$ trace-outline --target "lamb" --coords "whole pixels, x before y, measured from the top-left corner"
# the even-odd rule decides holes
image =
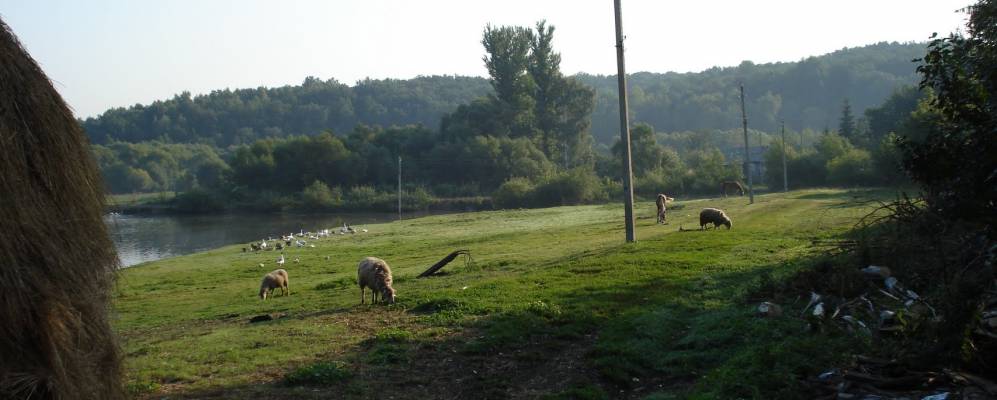
[[[713,223],[715,229],[722,225],[726,225],[728,229],[731,229],[732,225],[731,219],[727,216],[723,210],[712,208],[704,208],[700,214],[700,220],[701,230],[705,228],[706,224]]]
[[[271,297],[274,289],[280,288],[282,295],[289,295],[290,293],[288,285],[289,281],[287,272],[283,269],[277,269],[265,275],[262,280],[259,293],[259,297],[265,301],[269,294]]]
[[[377,296],[380,295],[381,301],[386,301],[392,305],[395,301],[395,291],[392,287],[392,276],[390,268],[384,260],[374,257],[367,257],[360,262],[358,266],[358,284],[361,290],[361,304],[364,304],[365,298],[365,288],[370,287],[371,291],[372,304],[377,303]]]
[[[657,223],[662,224],[666,223],[666,218],[667,202],[674,201],[674,198],[669,197],[664,194],[659,194],[656,201],[657,207]]]

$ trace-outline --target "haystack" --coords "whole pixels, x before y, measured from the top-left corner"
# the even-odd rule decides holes
[[[110,296],[118,263],[114,248],[102,219],[103,187],[97,167],[88,152],[88,141],[72,113],[38,65],[27,53],[6,24],[0,22],[0,196],[0,329],[0,398],[59,399],[123,399],[119,350],[108,320]]]

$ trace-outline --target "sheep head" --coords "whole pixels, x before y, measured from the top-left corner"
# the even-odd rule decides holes
[[[382,299],[387,301],[390,304],[394,304],[396,298],[395,291],[392,287],[388,286],[385,286],[382,290]]]

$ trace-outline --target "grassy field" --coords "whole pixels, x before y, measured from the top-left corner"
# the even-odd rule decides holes
[[[813,190],[757,196],[754,205],[747,205],[747,197],[676,202],[669,211],[669,225],[655,225],[653,202],[637,204],[637,243],[625,245],[621,204],[453,214],[368,226],[369,232],[317,240],[314,247],[286,251],[291,295],[262,301],[256,296],[262,274],[276,268],[276,252],[242,253],[239,245],[138,266],[122,271],[115,299],[115,327],[123,339],[129,387],[138,397],[203,398],[553,398],[801,398],[801,377],[812,375],[865,344],[847,336],[805,332],[805,323],[797,318],[763,319],[752,315],[759,291],[814,263],[825,249],[813,242],[839,237],[874,206],[865,199],[889,197],[888,192]],[[396,305],[361,306],[355,279],[357,262],[365,256],[380,256],[393,267],[398,298]],[[698,211],[705,206],[724,207],[735,222],[731,231],[679,231],[698,228]],[[415,279],[420,272],[455,249],[470,249],[472,261],[455,260],[436,278]],[[789,296],[779,299],[790,316],[805,303]],[[277,314],[273,322],[249,323],[250,317]]]

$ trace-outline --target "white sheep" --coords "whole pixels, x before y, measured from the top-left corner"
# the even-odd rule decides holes
[[[714,224],[714,228],[718,228],[719,226],[724,225],[730,230],[732,226],[732,220],[727,216],[723,210],[712,208],[704,208],[700,214],[700,221],[701,229],[704,229],[707,224],[712,223]]]
[[[358,284],[361,290],[361,304],[365,303],[365,288],[370,287],[372,294],[372,304],[377,302],[378,294],[381,300],[393,304],[395,301],[395,291],[392,287],[392,274],[389,266],[384,260],[374,257],[367,257],[360,262],[358,266]]]
[[[264,300],[270,295],[272,295],[273,290],[279,288],[281,289],[281,293],[285,296],[291,294],[287,283],[289,283],[287,271],[283,269],[277,269],[265,275],[262,280],[259,293],[259,297]]]

